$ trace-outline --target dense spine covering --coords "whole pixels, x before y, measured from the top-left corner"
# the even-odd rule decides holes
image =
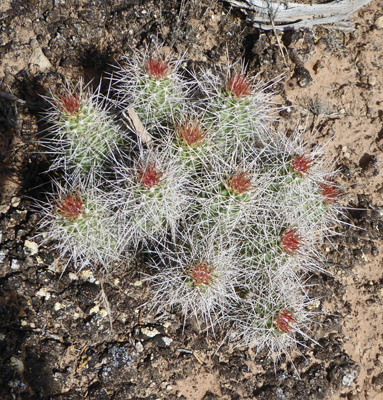
[[[188,91],[189,86],[182,78],[180,70],[183,60],[181,57],[175,60],[171,59],[170,55],[165,55],[161,46],[157,46],[156,51],[150,52],[148,48],[143,52],[134,51],[133,56],[124,58],[124,65],[116,74],[118,101],[121,108],[126,109],[129,105],[134,108],[139,118],[147,130],[152,134],[158,134],[161,128],[166,129],[172,122],[176,116],[180,116],[182,111],[185,106],[185,97]]]
[[[178,230],[178,224],[185,219],[191,206],[189,175],[170,151],[144,150],[142,148],[132,166],[124,157],[115,167],[116,177],[109,195],[110,208],[115,210],[115,225],[124,227],[120,235],[131,250],[137,251],[141,244],[160,241],[164,241],[169,232],[174,239]]]
[[[50,154],[54,155],[52,169],[63,168],[67,176],[74,175],[92,176],[96,173],[102,171],[108,158],[124,143],[126,133],[116,124],[111,116],[110,111],[100,93],[100,88],[93,92],[88,88],[84,88],[81,81],[74,89],[67,88],[65,94],[60,96],[53,96],[48,100],[51,104],[51,110],[45,114],[51,126],[50,133],[42,143]]]
[[[186,81],[180,72],[182,58],[173,60],[158,46],[153,53],[135,51],[132,57],[124,57],[125,65],[118,72],[115,79],[117,98],[114,103],[121,111],[134,110],[140,122],[150,135],[151,141],[143,142],[136,124],[130,130],[138,136],[130,145],[116,136],[120,131],[98,105],[80,89],[52,101],[55,107],[51,114],[54,136],[59,139],[61,153],[55,164],[71,165],[82,173],[95,170],[102,176],[104,160],[114,165],[115,177],[110,181],[105,180],[101,190],[94,190],[91,183],[84,187],[67,189],[44,210],[43,227],[48,229],[47,240],[56,239],[58,250],[76,262],[104,262],[109,258],[121,258],[144,249],[149,252],[153,274],[146,279],[152,283],[153,308],[178,307],[185,317],[193,316],[209,330],[218,324],[229,329],[231,338],[242,344],[254,346],[259,350],[266,346],[277,357],[284,351],[295,345],[297,332],[305,337],[306,325],[311,319],[307,306],[310,302],[303,279],[305,271],[322,269],[317,245],[333,234],[332,227],[337,221],[339,189],[334,183],[331,165],[325,164],[324,149],[304,143],[300,128],[290,136],[274,131],[270,123],[273,118],[272,97],[246,73],[245,68],[231,65],[223,70],[194,72],[194,82]],[[118,148],[118,157],[112,156],[114,146]],[[86,143],[79,139],[89,136]],[[87,135],[90,128],[95,136]]]
[[[38,204],[42,217],[39,228],[46,231],[43,235],[43,243],[55,242],[54,247],[60,258],[65,257],[68,263],[72,261],[78,270],[96,264],[100,264],[107,269],[115,262],[119,261],[123,250],[116,227],[113,223],[113,214],[107,206],[107,202],[103,192],[97,187],[93,178],[90,184],[85,183],[80,179],[66,180],[63,184],[55,183],[55,194],[51,195],[46,203]]]

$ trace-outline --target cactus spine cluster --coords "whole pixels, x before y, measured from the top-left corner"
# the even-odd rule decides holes
[[[148,253],[153,273],[147,279],[152,285],[154,308],[177,307],[187,317],[194,317],[209,331],[218,325],[229,332],[228,337],[240,343],[261,349],[266,346],[277,356],[296,343],[295,333],[305,334],[305,327],[310,318],[304,275],[306,271],[321,268],[318,245],[332,233],[331,228],[337,220],[339,190],[332,181],[333,172],[326,162],[322,148],[305,144],[299,128],[289,137],[272,129],[273,111],[271,94],[247,75],[244,66],[195,71],[188,81],[181,72],[182,58],[172,60],[157,48],[152,54],[148,51],[125,57],[125,63],[113,79],[117,96],[111,100],[124,115],[133,113],[130,130],[122,129],[100,97],[78,87],[64,96],[52,98],[53,110],[50,114],[53,139],[47,138],[45,143],[54,154],[54,166],[63,168],[66,186],[59,186],[60,194],[45,207],[42,226],[48,230],[47,240],[55,239],[59,250],[72,260],[108,266],[112,263],[143,251]],[[59,149],[54,148],[58,138]]]

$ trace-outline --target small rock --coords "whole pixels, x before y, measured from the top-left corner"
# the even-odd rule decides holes
[[[36,48],[33,52],[29,60],[29,63],[37,65],[41,71],[47,71],[52,66],[50,62],[46,56],[44,54],[41,49],[42,48]]]
[[[29,44],[32,49],[35,49],[39,47],[39,44],[36,38],[37,37],[32,37],[30,40]]]
[[[308,70],[304,67],[302,66],[297,67],[295,73],[297,79],[298,85],[303,88],[306,88],[312,85],[313,81],[313,80]]]
[[[38,253],[38,244],[34,242],[27,240],[25,240],[24,244],[25,250],[25,252],[29,254],[30,255],[34,255]]]
[[[354,370],[347,373],[343,376],[342,383],[343,386],[351,386],[352,383],[355,379],[358,374],[357,371]]]
[[[11,268],[12,270],[16,270],[20,269],[19,261],[15,259],[14,258],[11,262]]]
[[[43,288],[42,288],[37,292],[36,291],[36,295],[40,297],[44,297],[47,301],[51,296],[50,292],[47,291],[47,289]]]
[[[381,16],[377,18],[375,22],[375,26],[379,29],[383,29],[383,16]]]
[[[19,374],[22,374],[24,371],[24,366],[23,361],[15,357],[11,357],[10,360],[11,365],[12,369],[16,370]]]
[[[367,153],[364,153],[364,154],[359,161],[359,165],[362,170],[366,170],[372,167],[377,162],[377,158],[375,155],[371,155]]]
[[[101,309],[99,313],[102,317],[102,318],[106,318],[108,316],[108,312],[104,309]]]
[[[144,350],[144,348],[141,342],[137,342],[135,347],[136,347],[137,352],[140,353]]]
[[[155,336],[160,334],[161,333],[157,330],[158,329],[145,327],[141,329],[141,333],[146,336],[150,338],[156,337]]]
[[[164,341],[165,346],[169,347],[173,341],[171,338],[164,336],[162,338],[163,343]]]
[[[374,75],[370,75],[368,78],[368,83],[372,86],[376,85],[376,83],[377,81],[375,76]]]
[[[94,307],[89,310],[89,313],[90,315],[98,313],[100,310],[99,306],[97,305],[94,306]]]
[[[372,383],[376,385],[383,386],[383,373],[378,374],[375,378],[374,376],[372,379]]]
[[[68,275],[68,276],[71,281],[75,281],[78,280],[78,275],[72,272],[71,271]]]
[[[20,203],[21,199],[20,197],[13,197],[11,200],[11,206],[14,207],[18,207]]]
[[[36,259],[38,265],[43,265],[44,263],[44,261],[40,258],[42,257],[37,256]]]
[[[91,283],[95,283],[96,282],[96,278],[94,276],[92,271],[90,270],[82,270],[81,273],[82,277],[83,277]]]
[[[0,215],[3,214],[4,214],[9,210],[10,206],[7,204],[0,206]]]

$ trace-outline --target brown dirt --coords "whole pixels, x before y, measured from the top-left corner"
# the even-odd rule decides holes
[[[11,0],[0,4],[0,92],[14,95],[0,97],[0,177],[2,199],[0,206],[0,399],[191,399],[195,400],[226,399],[383,400],[383,271],[383,182],[381,173],[383,144],[383,2],[375,0],[354,15],[355,30],[344,32],[319,27],[303,31],[280,33],[258,31],[250,26],[242,13],[212,0],[173,1],[81,0],[77,2],[67,0]],[[183,328],[182,317],[175,311],[169,314],[169,322],[160,322],[142,305],[151,293],[148,286],[140,281],[140,273],[130,266],[121,266],[108,275],[84,270],[79,273],[69,267],[62,275],[63,267],[47,247],[36,248],[35,240],[37,216],[30,205],[49,191],[48,162],[35,145],[45,127],[40,117],[46,103],[40,96],[59,90],[66,79],[74,84],[79,77],[96,84],[132,47],[140,48],[158,36],[173,51],[188,54],[188,66],[225,62],[227,52],[231,60],[243,56],[252,71],[265,81],[283,74],[283,82],[275,87],[278,104],[291,107],[281,115],[280,128],[293,129],[299,120],[307,124],[307,136],[316,131],[315,142],[326,143],[329,156],[337,158],[338,180],[345,188],[345,202],[350,225],[338,226],[339,235],[322,250],[328,254],[328,274],[312,275],[312,296],[319,296],[317,324],[312,325],[311,337],[319,343],[306,341],[292,357],[295,367],[285,357],[275,369],[268,354],[255,354],[249,349],[234,349],[222,343],[222,338],[205,337],[191,321]]]

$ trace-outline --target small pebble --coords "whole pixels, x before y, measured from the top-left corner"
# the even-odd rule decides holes
[[[30,254],[30,255],[34,255],[38,253],[38,244],[36,242],[28,241],[30,240],[25,240],[24,244],[26,252]]]
[[[50,291],[49,293],[45,288],[41,288],[37,293],[36,291],[36,295],[40,297],[45,297],[46,301],[47,300],[51,297]]]
[[[99,312],[100,310],[100,309],[98,305],[95,305],[94,307],[89,310],[89,314],[91,315]]]
[[[381,16],[377,18],[375,22],[375,26],[379,29],[383,29],[383,16]]]
[[[20,269],[20,266],[18,260],[14,259],[11,262],[11,268],[12,270],[16,270]]]
[[[144,349],[144,348],[141,342],[137,342],[136,344],[136,348],[137,352],[141,353]]]
[[[0,251],[0,262],[3,262],[4,258],[5,260],[6,254],[6,253],[2,251]]]
[[[11,365],[12,369],[16,370],[19,374],[22,374],[24,371],[24,366],[23,361],[15,357],[11,357],[10,360]]]
[[[156,329],[154,328],[147,328],[145,327],[141,329],[142,334],[148,337],[152,337],[151,338],[161,333]]]
[[[165,346],[170,346],[173,341],[171,338],[165,336],[163,337],[162,338],[163,343],[164,341]]]
[[[13,197],[11,200],[11,206],[14,207],[18,207],[20,203],[21,199],[20,197]]]
[[[39,44],[36,38],[37,37],[32,37],[30,40],[29,44],[32,49],[35,49],[39,47]]]
[[[376,85],[376,83],[377,81],[375,76],[374,75],[370,75],[368,78],[368,83],[372,86]]]
[[[71,271],[68,275],[69,279],[72,281],[78,280],[78,275],[72,272]]]

